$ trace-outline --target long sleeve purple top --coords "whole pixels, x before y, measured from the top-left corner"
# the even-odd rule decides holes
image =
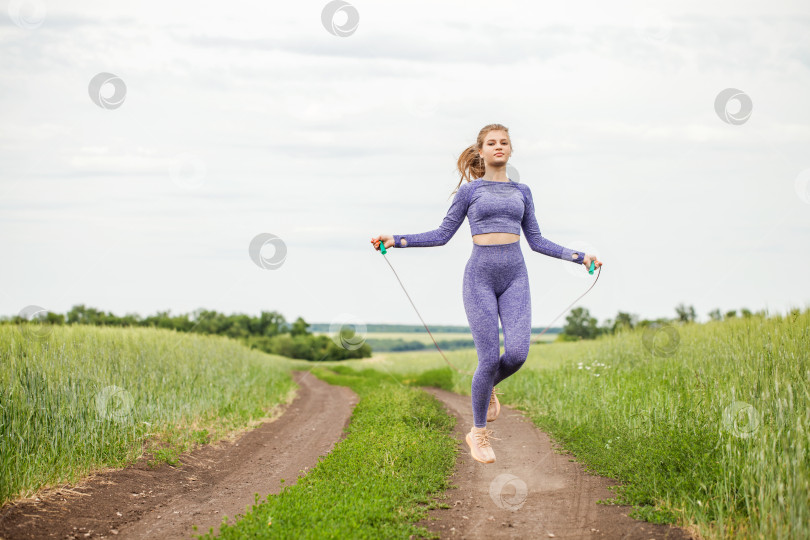
[[[580,264],[584,262],[585,253],[561,246],[545,238],[541,234],[536,217],[531,191],[527,185],[511,181],[492,181],[479,178],[470,182],[462,183],[441,225],[436,230],[415,234],[394,235],[394,248],[440,246],[446,244],[457,231],[466,216],[469,220],[472,235],[494,232],[501,232],[519,234],[522,229],[532,250],[546,255]]]

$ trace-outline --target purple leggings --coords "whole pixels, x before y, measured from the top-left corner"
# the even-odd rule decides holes
[[[473,243],[473,250],[465,268],[463,280],[463,301],[478,356],[478,366],[472,379],[471,394],[474,422],[475,427],[485,427],[489,401],[494,386],[517,371],[527,359],[529,349],[531,328],[531,303],[527,269],[520,247],[520,241],[506,244],[482,245]],[[498,321],[499,314],[503,329],[505,353],[500,356]]]

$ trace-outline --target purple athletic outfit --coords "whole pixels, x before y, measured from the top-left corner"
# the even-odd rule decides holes
[[[528,356],[531,328],[531,307],[528,275],[519,240],[508,244],[481,245],[473,243],[473,250],[465,268],[462,287],[464,306],[478,355],[478,365],[472,380],[471,397],[475,427],[485,427],[487,410],[493,386],[515,373],[523,364]],[[582,264],[586,254],[557,245],[541,236],[529,187],[511,180],[507,182],[479,179],[461,184],[439,229],[417,234],[394,235],[394,247],[430,247],[445,245],[456,232],[466,216],[469,220],[472,235],[494,232],[519,234],[522,229],[532,250],[549,256]],[[499,314],[504,334],[504,354],[500,356],[498,321]],[[407,246],[400,243],[405,238]]]

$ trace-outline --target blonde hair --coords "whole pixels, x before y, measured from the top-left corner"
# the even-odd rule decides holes
[[[501,130],[506,132],[509,138],[508,128],[503,125],[495,123],[484,126],[479,132],[475,143],[464,149],[460,155],[457,162],[457,168],[461,176],[459,183],[451,195],[456,193],[464,180],[470,182],[474,179],[482,177],[485,173],[485,162],[478,152],[482,147],[487,134],[491,131],[496,130]]]

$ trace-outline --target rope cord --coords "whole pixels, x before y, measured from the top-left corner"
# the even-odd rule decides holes
[[[446,362],[451,368],[460,373],[470,375],[474,375],[474,372],[469,372],[458,368],[451,363],[444,354],[438,345],[435,339],[419,313],[416,307],[395,270],[388,259],[384,250],[382,253],[386,261],[393,272],[410,302],[420,319],[420,320],[428,333],[437,349]],[[562,312],[538,335],[538,337],[546,332],[557,319],[567,312],[569,308],[573,305],[593,288],[597,281],[601,272],[601,266],[600,266],[594,281],[586,291],[576,299]],[[533,342],[537,343],[538,341]]]

